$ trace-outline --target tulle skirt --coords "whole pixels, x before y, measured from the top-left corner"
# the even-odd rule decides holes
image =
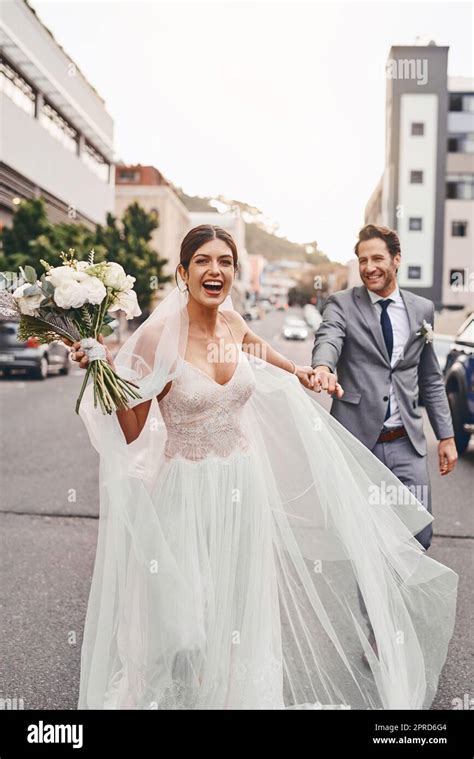
[[[332,524],[329,515],[323,526],[313,527],[311,559],[304,556],[295,535],[296,530],[271,471],[253,447],[248,452],[236,451],[227,458],[212,457],[199,461],[162,458],[152,490],[146,498],[139,482],[136,501],[140,506],[133,518],[132,543],[126,546],[125,595],[121,604],[115,654],[104,699],[97,708],[116,709],[349,709],[424,708],[430,683],[432,692],[445,654],[445,637],[441,636],[437,653],[436,626],[449,625],[454,575],[447,584],[445,568],[428,558],[403,523],[388,510],[366,506],[363,514],[356,491],[348,524]],[[367,621],[360,608],[359,591],[363,597],[376,635],[377,653],[370,645]],[[353,545],[342,537],[351,529],[351,519],[357,527]],[[390,535],[384,546],[376,541],[383,535]],[[304,494],[316,504],[316,491]],[[320,544],[319,558],[313,558]],[[356,550],[357,562],[350,556]]]
[[[121,376],[137,384],[142,401],[150,400],[149,416],[138,437],[128,445],[116,415],[104,415],[95,406],[91,384],[85,391],[79,411],[100,459],[100,514],[97,551],[82,642],[79,709],[288,709],[293,708],[426,709],[432,704],[454,626],[458,575],[426,554],[414,537],[433,519],[379,460],[302,389],[297,377],[246,352],[240,374],[223,388],[207,379],[205,389],[188,378],[185,359],[189,324],[186,294],[175,288],[120,349],[115,362]],[[210,436],[209,416],[221,432],[208,448],[221,454],[233,448],[235,421],[250,445],[247,451],[236,449],[228,458],[213,456],[200,461],[163,460],[169,430],[156,399],[169,382],[176,381],[179,388],[170,429],[191,423],[199,438],[201,428]],[[220,307],[233,309],[229,297]],[[234,423],[226,426],[229,412]]]

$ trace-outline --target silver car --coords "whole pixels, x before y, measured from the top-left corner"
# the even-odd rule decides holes
[[[40,344],[36,338],[30,338],[26,341],[18,341],[17,336],[19,323],[14,321],[0,321],[0,370],[5,377],[19,370],[37,379],[45,379],[50,372],[56,372],[63,375],[68,374],[70,366],[69,350],[64,343],[57,341],[47,344]]]

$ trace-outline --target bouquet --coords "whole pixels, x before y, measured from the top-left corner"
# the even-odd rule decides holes
[[[20,274],[11,277],[12,272],[2,272],[2,287],[0,291],[0,314],[12,318],[19,318],[18,339],[22,341],[35,336],[41,343],[49,343],[59,339],[68,344],[78,342],[88,359],[87,369],[75,409],[77,414],[89,377],[92,377],[94,392],[94,406],[100,405],[102,412],[107,414],[128,408],[129,399],[140,399],[136,385],[119,377],[107,361],[105,346],[96,338],[111,334],[112,330],[109,323],[115,319],[109,313],[123,309],[128,320],[141,314],[133,286],[135,278],[126,274],[122,266],[114,262],[94,263],[94,250],[90,251],[87,262],[74,257],[75,250],[70,248],[68,254],[61,253],[62,264],[54,267],[41,259],[45,271],[38,280],[36,270],[31,266],[20,267]],[[17,286],[11,284],[12,278]]]

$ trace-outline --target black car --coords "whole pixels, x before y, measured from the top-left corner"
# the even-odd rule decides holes
[[[17,336],[19,323],[14,321],[0,321],[0,370],[5,377],[15,372],[20,371],[38,379],[45,379],[52,370],[64,375],[68,373],[70,367],[69,350],[65,344],[59,341],[48,344],[42,344],[35,338],[30,338],[26,341],[18,341]]]
[[[456,446],[460,456],[467,449],[471,435],[474,430],[474,314],[471,314],[459,330],[447,358],[444,370],[445,384],[452,415]]]

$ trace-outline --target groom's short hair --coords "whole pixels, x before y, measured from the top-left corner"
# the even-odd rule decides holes
[[[359,256],[359,247],[360,243],[371,239],[378,238],[384,241],[391,256],[394,256],[401,253],[400,241],[396,232],[387,227],[373,224],[366,224],[359,232],[358,240],[354,248],[355,254]]]

